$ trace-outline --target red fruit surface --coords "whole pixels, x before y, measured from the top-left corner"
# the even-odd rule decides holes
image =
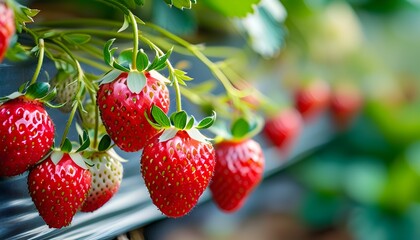
[[[2,61],[9,45],[10,41],[10,40],[15,32],[15,28],[14,15],[12,9],[8,8],[6,4],[0,2],[0,62]]]
[[[56,166],[49,157],[31,170],[28,176],[28,188],[32,199],[40,215],[49,227],[54,228],[61,228],[67,226],[71,223],[73,217],[79,209],[85,200],[91,183],[91,173],[86,169],[80,168],[70,157],[66,152]]]
[[[265,123],[264,127],[263,132],[266,137],[270,141],[278,148],[286,153],[288,153],[290,149],[298,137],[301,132],[303,125],[302,117],[298,111],[293,108],[289,108],[284,110],[273,116],[268,118]]]
[[[304,120],[311,120],[318,116],[320,113],[328,107],[330,98],[330,90],[329,86],[326,81],[320,80],[313,80],[307,85],[303,86],[295,92],[295,105],[296,109],[300,112]]]
[[[348,85],[344,85],[338,87],[333,90],[332,94],[330,107],[332,116],[334,121],[339,129],[343,129],[348,127],[352,121],[359,112],[362,106],[363,102],[363,98],[361,93],[359,89],[354,86]]]
[[[123,172],[123,168],[121,162],[112,158],[108,153],[104,152],[98,152],[89,157],[94,166],[89,166],[89,170],[92,175],[92,183],[87,197],[81,209],[82,212],[93,212],[101,207],[110,200],[119,189],[122,180]]]
[[[213,174],[215,165],[215,153],[212,144],[198,141],[191,138],[186,131],[179,131],[174,138],[168,140],[163,142],[159,141],[159,134],[150,140],[144,149],[141,159],[141,172],[153,202],[165,216],[176,218],[186,215],[196,204],[198,200],[208,185]]]
[[[130,152],[138,151],[144,147],[147,141],[158,133],[148,122],[144,115],[145,111],[150,117],[150,112],[152,105],[158,106],[167,114],[170,102],[169,97],[169,92],[165,84],[159,80],[146,73],[147,82],[142,91],[138,94],[131,92],[127,85],[127,73],[122,73],[115,81],[100,85],[97,95],[97,103],[101,114],[101,118],[109,135],[119,148],[125,151]]]
[[[6,102],[0,106],[0,176],[14,176],[22,173],[42,159],[52,146],[54,141],[54,125],[48,114],[43,107],[41,103],[35,100],[30,100],[24,97],[20,97]]]
[[[239,142],[229,141],[225,141],[221,142],[215,146],[216,152],[216,165],[215,172],[210,187],[213,199],[220,209],[227,212],[233,212],[239,209],[244,203],[248,196],[259,183],[262,179],[265,161],[261,147],[257,142],[251,139],[246,139]]]

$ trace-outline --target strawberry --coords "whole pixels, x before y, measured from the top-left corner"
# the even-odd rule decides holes
[[[85,200],[91,184],[91,174],[88,170],[83,168],[76,164],[72,158],[72,154],[53,152],[58,154],[58,163],[54,164],[52,155],[32,169],[28,176],[28,187],[30,195],[40,215],[49,227],[54,228],[61,228],[69,225],[77,211],[82,205]]]
[[[362,95],[359,89],[352,85],[348,84],[342,84],[333,89],[330,107],[333,119],[336,125],[339,129],[343,129],[349,126],[351,122],[360,110],[363,100]]]
[[[55,98],[55,102],[58,104],[65,104],[58,109],[62,111],[62,112],[67,113],[68,113],[72,110],[73,102],[80,88],[80,83],[72,76],[73,75],[68,73],[63,70],[59,70],[55,77],[51,81],[51,87],[55,87],[57,90],[57,94]]]
[[[147,81],[141,92],[137,94],[132,92],[127,85],[127,79],[128,73],[123,72],[114,81],[100,85],[97,95],[97,102],[101,115],[102,120],[108,133],[117,146],[123,150],[128,152],[132,152],[140,150],[146,145],[146,141],[156,135],[159,132],[149,124],[144,114],[146,112],[150,117],[150,110],[153,104],[159,107],[167,113],[169,109],[169,91],[164,83],[147,72],[145,74]]]
[[[12,176],[20,174],[24,172],[29,168],[37,163],[49,151],[53,144],[54,140],[54,125],[50,117],[38,100],[32,100],[24,96],[10,100],[0,105],[0,176]]]
[[[295,105],[297,109],[301,114],[304,120],[310,120],[314,118],[327,108],[329,103],[330,97],[330,90],[329,86],[325,81],[317,79],[310,82],[305,86],[303,86],[295,92]]]
[[[264,135],[278,148],[282,150],[287,154],[293,144],[299,135],[302,129],[303,125],[302,118],[299,112],[293,108],[289,108],[280,112],[275,115],[268,118],[265,123],[263,130]]]
[[[217,162],[214,175],[210,187],[213,199],[220,209],[227,212],[234,212],[242,206],[247,197],[259,183],[261,181],[265,162],[262,150],[259,144],[255,140],[245,138],[238,141],[225,140],[219,143],[215,146],[216,152],[216,160]]]
[[[92,175],[92,182],[91,186],[89,190],[88,196],[81,209],[82,212],[92,212],[98,209],[108,202],[119,189],[121,181],[122,181],[123,169],[122,163],[113,157],[116,153],[112,149],[107,152],[96,152],[92,154],[89,158],[93,164],[93,166],[89,166],[89,170]]]
[[[141,161],[141,172],[153,202],[165,216],[176,218],[186,215],[196,205],[198,200],[208,185],[213,174],[215,163],[215,154],[214,149],[211,143],[207,142],[198,141],[192,138],[187,131],[179,130],[174,137],[161,143],[160,138],[161,134],[154,136],[148,143],[143,150]]]
[[[12,37],[15,32],[14,18],[14,14],[12,10],[5,3],[1,2],[0,3],[0,62],[2,61],[9,45],[10,41]]]

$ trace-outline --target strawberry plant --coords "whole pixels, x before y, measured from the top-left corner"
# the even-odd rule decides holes
[[[28,186],[30,195],[40,215],[50,228],[61,228],[70,225],[74,216],[78,211],[93,212],[105,205],[118,191],[122,181],[124,160],[113,149],[129,152],[141,152],[139,171],[153,203],[164,215],[175,218],[184,216],[192,210],[205,190],[210,188],[216,201],[224,211],[238,210],[252,191],[262,179],[265,159],[259,143],[251,138],[259,133],[263,125],[258,110],[267,100],[262,94],[253,95],[253,86],[236,82],[236,70],[230,69],[228,60],[240,58],[239,49],[228,47],[222,52],[216,47],[193,44],[166,29],[139,17],[146,0],[99,0],[94,3],[117,11],[117,17],[108,20],[89,17],[71,19],[37,18],[43,11],[32,9],[13,0],[0,2],[0,61],[5,53],[7,61],[36,59],[37,63],[31,80],[12,93],[0,98],[0,176],[16,176],[28,171]],[[252,12],[257,1],[245,1],[234,8],[229,4],[202,1],[211,10],[231,17],[243,17]],[[213,79],[196,84],[188,73],[188,65],[183,62],[174,63],[173,54],[180,56],[188,55],[204,65],[212,75]],[[251,18],[261,22],[271,21],[271,31],[279,31],[281,18],[270,18],[270,7],[265,2],[255,8],[257,13]],[[67,118],[63,132],[55,131],[55,124],[46,110],[57,107]],[[280,40],[276,38],[271,49],[252,43],[251,48],[264,57],[274,56],[280,47]],[[195,5],[197,1],[163,0],[168,5],[186,11]],[[206,111],[198,118],[182,105],[185,100]],[[237,24],[255,43],[258,38],[245,20]],[[46,73],[47,82],[40,78],[46,61],[52,63],[56,70],[54,74]],[[78,139],[72,139],[73,124],[77,127]],[[231,122],[233,127],[229,131],[219,127]],[[221,62],[213,62],[213,57],[222,58]],[[228,169],[227,165],[235,165],[236,169]],[[279,9],[280,3],[276,2],[273,6]],[[220,86],[222,91],[214,90]]]

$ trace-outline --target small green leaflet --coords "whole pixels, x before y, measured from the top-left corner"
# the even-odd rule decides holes
[[[144,51],[143,49],[140,49],[137,54],[136,63],[137,61],[136,66],[139,71],[144,71],[142,70],[146,69],[149,64],[149,60],[147,55]]]
[[[128,17],[129,16],[124,15],[124,21],[122,27],[117,31],[118,33],[123,31],[127,29],[129,26],[129,21],[130,21]]]
[[[163,110],[162,110],[158,107],[155,105],[153,105],[152,108],[151,112],[152,116],[156,123],[160,124],[163,127],[167,128],[171,126],[171,124],[170,120]]]
[[[159,57],[157,53],[152,63],[147,67],[147,71],[154,70],[161,70],[165,68],[166,66],[166,62],[170,55],[171,55],[173,48],[172,48],[169,50],[163,55]]]
[[[72,150],[72,146],[73,148],[71,141],[67,138],[66,138],[62,146],[61,145],[61,150],[64,152],[71,152]]]
[[[35,82],[35,83],[30,85],[27,89],[26,91],[26,95],[30,98],[35,99],[39,99],[43,98],[48,95],[50,89],[50,85],[48,83],[44,82]]]
[[[216,118],[216,113],[217,112],[213,111],[213,115],[205,118],[200,121],[199,124],[195,127],[198,129],[206,129],[212,126]]]
[[[172,122],[175,127],[175,128],[180,129],[185,129],[187,123],[187,119],[188,117],[186,112],[184,111],[180,111],[172,114],[170,118],[171,118]]]
[[[104,46],[103,52],[104,56],[104,59],[105,63],[111,66],[114,61],[113,53],[118,49],[116,48],[111,48],[112,45],[116,39],[117,38],[113,38],[113,39],[108,40]]]
[[[111,137],[110,139],[109,135],[105,134],[101,139],[98,146],[98,151],[104,151],[108,149],[110,147],[111,143]]]
[[[172,81],[174,81],[176,79],[179,83],[185,86],[186,86],[185,80],[186,81],[190,81],[194,79],[186,75],[187,73],[184,71],[177,69],[175,69],[173,73],[172,75],[171,73]]]
[[[146,84],[146,78],[143,72],[134,71],[130,71],[127,78],[127,85],[130,91],[134,93],[139,94],[142,90]]]
[[[115,69],[111,71],[104,75],[98,82],[100,82],[102,84],[110,83],[111,82],[115,80],[115,79],[123,72]]]
[[[250,125],[247,120],[243,118],[239,118],[233,123],[231,131],[233,137],[239,139],[245,136],[250,130]]]
[[[81,146],[76,150],[76,152],[80,152],[86,150],[90,145],[90,139],[87,131],[85,130],[83,130],[83,134],[82,138],[79,134],[79,142]]]

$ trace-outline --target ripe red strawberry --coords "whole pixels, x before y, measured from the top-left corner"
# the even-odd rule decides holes
[[[163,142],[159,141],[160,133],[150,140],[143,150],[141,161],[141,172],[153,202],[159,209],[164,214],[169,217],[180,217],[186,215],[196,204],[198,200],[208,185],[213,174],[215,163],[215,154],[214,149],[211,143],[198,141],[190,137],[187,132],[182,130],[177,132],[173,138]]]
[[[92,176],[92,184],[89,190],[88,196],[81,209],[82,212],[92,212],[98,209],[111,199],[114,195],[119,189],[123,174],[123,167],[120,161],[114,158],[107,152],[97,152],[92,154],[89,158],[94,165],[89,167],[89,171],[91,172]],[[107,150],[112,152],[112,154],[117,154],[112,150]]]
[[[279,149],[284,151],[287,156],[290,149],[302,130],[303,125],[302,118],[299,112],[293,108],[289,108],[282,111],[275,115],[268,118],[265,123],[264,127],[263,132],[268,139]]]
[[[362,106],[363,99],[360,90],[354,86],[346,84],[347,85],[341,84],[343,85],[338,86],[333,90],[332,94],[331,103],[330,105],[332,117],[338,128],[342,129],[348,127],[351,122],[360,110]]]
[[[36,100],[31,100],[23,96],[16,98],[8,101],[0,105],[0,176],[12,176],[20,174],[24,172],[29,168],[34,165],[49,151],[53,144],[54,138],[54,124],[40,102]]]
[[[40,215],[49,227],[54,228],[61,228],[67,226],[71,223],[72,219],[85,200],[91,183],[91,174],[88,170],[78,166],[68,154],[64,153],[57,164],[54,164],[50,156],[31,170],[28,176],[28,188],[32,199]]]
[[[97,103],[100,110],[102,120],[111,139],[123,150],[129,152],[133,152],[142,149],[145,145],[147,140],[151,138],[159,132],[148,123],[143,113],[146,112],[150,115],[150,110],[153,104],[159,107],[167,114],[169,107],[169,92],[165,84],[159,80],[151,76],[150,73],[145,73],[147,81],[145,86],[139,94],[134,93],[130,91],[127,85],[127,73],[122,73],[115,81],[100,85],[97,95]]]
[[[12,9],[8,8],[8,7],[5,3],[1,2],[0,3],[0,62],[2,61],[9,45],[11,39],[15,31],[14,16]]]
[[[222,141],[215,146],[216,152],[216,165],[215,172],[210,185],[210,189],[212,193],[213,199],[220,209],[227,212],[233,212],[241,207],[244,203],[247,197],[258,184],[262,178],[265,161],[261,147],[257,142],[251,139],[243,139],[239,141]]]
[[[304,120],[311,120],[321,113],[321,112],[327,108],[329,103],[330,97],[330,90],[329,86],[325,81],[317,79],[312,81],[306,85],[297,90],[295,94],[295,105],[297,109],[301,114]]]

